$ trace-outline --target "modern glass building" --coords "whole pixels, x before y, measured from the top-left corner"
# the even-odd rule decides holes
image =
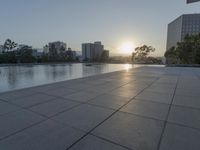
[[[178,42],[184,41],[183,40],[187,34],[190,35],[195,35],[200,33],[200,14],[186,14],[179,17],[173,21],[168,25],[167,45],[167,50],[168,50],[172,47],[177,45],[177,41]]]

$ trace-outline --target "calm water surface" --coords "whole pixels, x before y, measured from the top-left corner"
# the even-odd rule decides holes
[[[133,66],[132,65],[124,64],[107,64],[97,65],[87,66],[84,64],[53,64],[45,65],[47,64],[43,65],[34,65],[4,66],[0,67],[0,93],[2,92],[29,87],[46,84],[51,83],[79,78],[89,76],[105,73],[128,69],[132,68]]]

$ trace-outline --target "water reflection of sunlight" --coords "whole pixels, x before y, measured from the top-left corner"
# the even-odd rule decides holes
[[[131,69],[132,69],[132,65],[130,64],[125,64],[124,67],[127,72]]]

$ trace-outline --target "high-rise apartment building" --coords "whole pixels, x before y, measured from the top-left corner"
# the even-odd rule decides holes
[[[100,58],[102,54],[104,49],[104,45],[101,44],[101,42],[97,42],[93,43],[86,43],[82,44],[82,54],[83,60],[92,60]]]
[[[172,47],[177,45],[177,42],[179,42],[183,41],[186,35],[195,35],[200,33],[200,14],[186,14],[179,17],[172,22],[168,25],[167,45],[167,50],[168,50]]]

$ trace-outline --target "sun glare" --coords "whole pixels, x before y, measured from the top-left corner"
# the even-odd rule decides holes
[[[135,47],[135,45],[131,42],[125,42],[121,44],[120,49],[120,53],[125,54],[130,54],[134,51]]]
[[[132,65],[130,64],[125,64],[124,66],[126,71],[128,72],[132,67]]]

